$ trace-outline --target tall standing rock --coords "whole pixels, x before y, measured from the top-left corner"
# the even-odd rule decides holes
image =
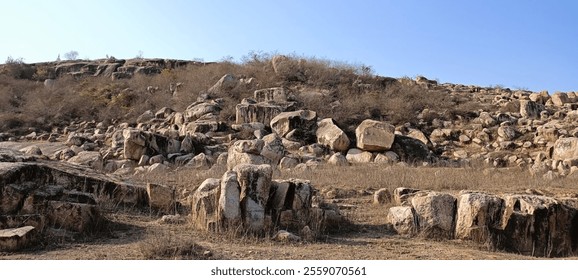
[[[209,230],[214,230],[218,229],[219,216],[218,215],[218,205],[220,197],[220,179],[209,178],[204,181],[195,192],[193,196],[192,207],[192,220],[195,227],[200,229]]]
[[[350,141],[346,134],[336,125],[332,119],[326,118],[319,122],[316,134],[317,138],[317,143],[327,146],[334,151],[345,152],[349,149]]]
[[[456,198],[449,194],[434,192],[419,192],[412,198],[411,203],[415,211],[419,231],[425,238],[446,239],[451,239],[454,235],[454,220],[456,209]]]
[[[255,231],[263,229],[265,225],[265,209],[269,195],[271,185],[272,173],[272,169],[270,165],[264,164],[260,165],[246,164],[241,164],[234,167],[233,171],[237,172],[237,177],[241,191],[240,194],[241,211],[244,225],[248,229]]]
[[[383,122],[368,119],[363,121],[356,129],[357,146],[358,148],[366,151],[377,152],[385,151],[390,149],[394,141],[395,132],[395,128],[393,125]]]
[[[495,246],[497,237],[496,232],[501,223],[502,213],[504,204],[504,200],[496,196],[483,193],[466,193],[460,195],[457,211],[455,237],[459,239],[465,239],[472,240],[479,243]]]
[[[241,190],[237,178],[237,173],[233,171],[228,171],[222,176],[220,189],[221,187],[218,210],[218,215],[220,223],[222,227],[234,226],[241,221],[240,194]]]

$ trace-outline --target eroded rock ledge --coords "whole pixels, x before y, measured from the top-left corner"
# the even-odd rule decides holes
[[[563,257],[578,254],[578,198],[556,198],[539,195],[521,194],[513,194],[497,195],[474,191],[461,191],[457,197],[451,194],[432,191],[425,191],[399,188],[394,191],[393,198],[397,205],[389,209],[388,220],[399,234],[437,239],[454,239],[470,240],[484,245],[491,249],[505,250],[511,252],[540,257]]]

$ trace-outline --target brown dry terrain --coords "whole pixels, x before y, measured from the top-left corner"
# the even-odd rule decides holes
[[[251,53],[240,63],[225,61],[214,63],[161,59],[122,59],[80,60],[27,64],[15,59],[0,66],[0,222],[0,231],[26,226],[33,237],[29,217],[49,221],[33,224],[42,229],[41,239],[30,247],[17,243],[17,250],[0,251],[1,259],[446,259],[535,259],[532,255],[578,259],[578,97],[576,92],[531,92],[527,90],[444,83],[422,77],[391,78],[374,75],[370,67],[310,58]],[[302,230],[319,221],[308,214],[316,212],[339,221],[305,239],[306,234],[298,241],[278,241],[263,218],[255,218],[259,231],[250,231],[254,221],[243,198],[249,197],[270,220],[273,212],[289,212]],[[223,229],[225,205],[214,206],[227,188],[200,188],[207,178],[223,178],[228,170],[241,175],[238,166],[250,167],[249,176],[233,180],[240,194],[236,194],[237,221],[242,220],[242,226]],[[467,236],[453,239],[459,200],[466,190],[485,194],[471,205],[478,206],[463,225]],[[281,197],[278,185],[297,179],[305,190],[306,204],[294,204],[296,184]],[[411,197],[399,202],[399,189],[424,190],[419,195],[435,197],[423,208]],[[405,207],[412,218],[392,221],[388,216],[392,207]],[[438,231],[449,217],[451,227],[440,235],[423,233],[429,223]],[[374,203],[375,193],[389,193],[386,202]],[[436,199],[454,210],[444,217]],[[62,217],[69,214],[80,220],[71,223]],[[499,211],[492,213],[493,201],[499,201]],[[217,225],[221,233],[206,230]],[[145,187],[158,186],[159,194]],[[0,238],[0,243],[16,236]],[[181,214],[171,218],[164,214]]]
[[[388,166],[372,164],[338,168],[327,167],[311,172],[286,172],[275,174],[280,178],[297,177],[309,179],[323,193],[337,190],[337,194],[330,195],[341,208],[344,214],[352,223],[335,232],[329,233],[312,242],[285,243],[271,240],[269,236],[263,237],[229,234],[217,234],[196,230],[189,224],[170,225],[159,223],[160,215],[139,210],[118,208],[107,209],[105,216],[112,222],[104,232],[76,238],[68,237],[53,238],[40,245],[18,253],[1,253],[1,259],[60,259],[64,260],[77,259],[231,259],[300,259],[415,260],[458,259],[462,260],[541,259],[508,252],[490,250],[482,245],[460,240],[431,240],[399,236],[386,221],[387,210],[390,205],[372,205],[374,191],[381,188],[393,189],[399,186],[414,187],[456,193],[461,189],[483,190],[493,193],[524,193],[529,187],[554,195],[576,193],[576,179],[570,178],[554,181],[531,178],[525,170],[513,169],[488,169],[484,170],[468,168],[453,169],[449,168],[416,168]],[[180,185],[199,185],[199,179],[185,175],[195,170],[182,170],[171,174],[159,175],[149,180],[165,181],[169,178],[193,178],[189,183],[181,181]],[[197,178],[216,176],[217,171],[204,171]],[[578,259],[577,256],[563,259]]]

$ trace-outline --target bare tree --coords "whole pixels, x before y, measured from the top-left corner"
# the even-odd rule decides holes
[[[78,56],[78,52],[73,50],[73,51],[68,52],[64,54],[64,58],[67,60],[76,60]]]

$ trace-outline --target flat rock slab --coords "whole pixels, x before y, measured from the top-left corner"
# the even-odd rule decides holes
[[[0,230],[0,251],[15,251],[20,250],[30,245],[35,241],[36,231],[35,227],[31,226],[24,226],[24,227],[8,229]]]
[[[60,162],[45,161],[41,160],[36,162],[0,162],[0,186],[5,186],[11,184],[20,185],[28,183],[33,183],[39,186],[44,185],[58,185],[63,186],[67,189],[90,193],[100,196],[102,198],[110,199],[115,202],[128,205],[139,206],[144,206],[148,205],[148,195],[144,187],[125,182],[120,178],[108,175],[95,171],[89,167]]]

